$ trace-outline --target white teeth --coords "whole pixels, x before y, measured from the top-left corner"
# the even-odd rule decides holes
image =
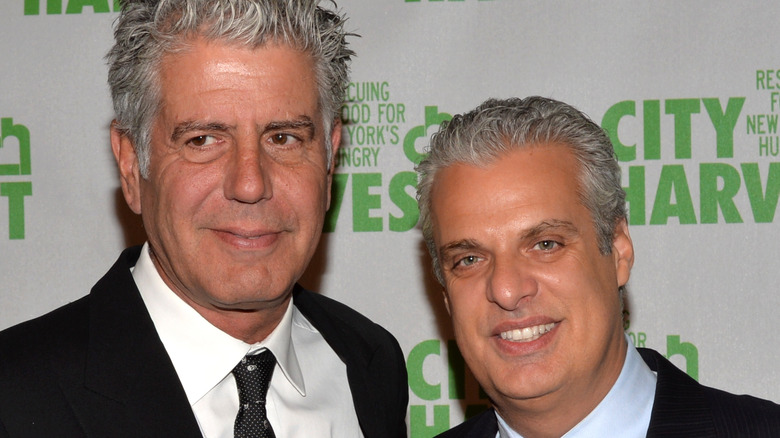
[[[535,340],[551,330],[555,327],[555,323],[546,324],[503,332],[500,335],[502,339],[515,342],[526,342]]]

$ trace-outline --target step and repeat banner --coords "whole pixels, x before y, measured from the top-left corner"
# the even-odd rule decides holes
[[[358,54],[343,111],[344,137],[322,244],[301,284],[355,307],[396,335],[407,357],[410,393],[409,425],[412,437],[430,437],[488,404],[455,347],[440,288],[433,277],[417,223],[414,164],[420,160],[429,137],[451,115],[467,111],[489,97],[542,95],[572,103],[608,130],[622,166],[636,256],[627,298],[626,331],[635,345],[655,348],[703,384],[780,401],[780,377],[776,351],[780,303],[780,133],[780,61],[776,33],[780,5],[775,1],[677,1],[399,0],[340,0],[339,7],[350,16],[348,28],[361,36],[350,43]],[[114,0],[4,0],[0,10],[0,329],[52,310],[87,293],[124,247],[145,241],[140,221],[123,203],[107,130],[112,116],[103,57],[112,43],[112,24],[119,8]]]

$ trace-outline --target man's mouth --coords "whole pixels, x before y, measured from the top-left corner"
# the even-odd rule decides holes
[[[260,229],[254,230],[239,228],[224,228],[216,229],[213,230],[219,238],[236,247],[249,250],[253,250],[266,249],[278,239],[281,233],[280,231]]]
[[[265,236],[263,235],[250,235],[235,233],[230,233],[237,237],[250,240],[254,240],[259,239],[259,238]]]
[[[550,323],[548,324],[544,324],[501,332],[500,337],[505,340],[513,342],[527,342],[535,340],[553,329],[557,325],[554,323]]]

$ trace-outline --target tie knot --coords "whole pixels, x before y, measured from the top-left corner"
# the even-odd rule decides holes
[[[240,396],[243,388],[249,389],[253,387],[264,388],[262,394],[263,400],[269,383],[271,379],[276,362],[275,358],[271,351],[266,349],[260,353],[246,356],[236,365],[232,371],[236,379]]]
[[[235,368],[245,367],[247,371],[253,371],[259,368],[271,369],[276,365],[276,360],[272,352],[266,349],[259,353],[245,356]]]

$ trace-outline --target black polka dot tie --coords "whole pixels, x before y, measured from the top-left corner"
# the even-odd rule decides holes
[[[232,372],[237,384],[239,395],[239,409],[234,426],[234,438],[276,438],[267,417],[266,408],[266,396],[275,365],[277,361],[269,349],[258,354],[245,356]]]

